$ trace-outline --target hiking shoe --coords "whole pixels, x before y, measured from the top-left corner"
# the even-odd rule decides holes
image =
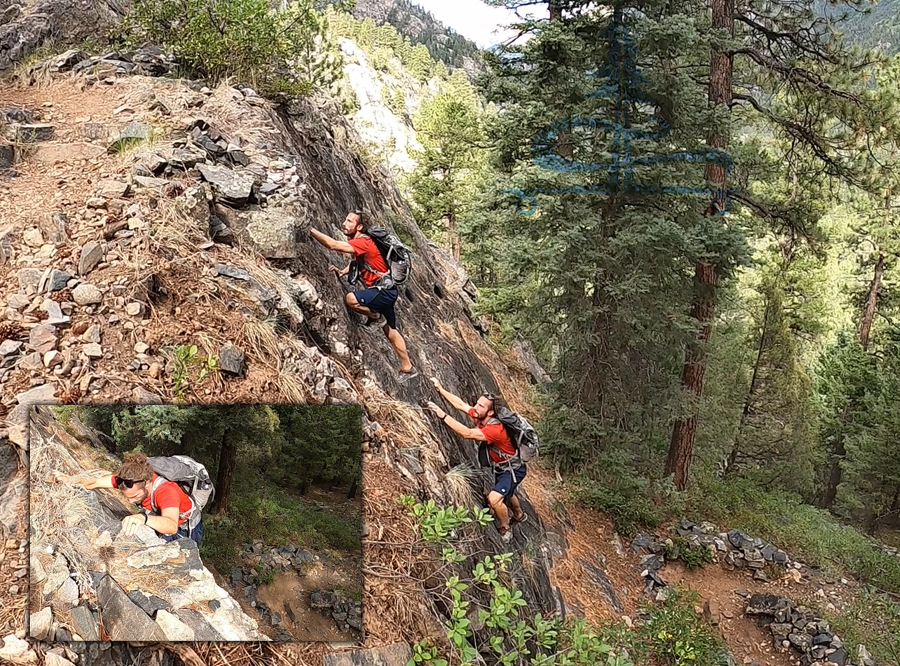
[[[504,529],[503,527],[499,528],[501,539],[504,543],[508,543],[512,541],[513,535],[511,528],[508,527]]]
[[[511,517],[510,520],[510,524],[518,524],[526,522],[528,519],[528,514],[523,511],[522,517],[520,518]]]
[[[366,318],[362,325],[368,327],[375,325],[378,326],[382,326],[387,322],[382,314],[378,314],[375,318]]]
[[[401,383],[405,383],[410,380],[418,376],[419,374],[416,368],[412,367],[409,371],[399,371],[398,380]]]

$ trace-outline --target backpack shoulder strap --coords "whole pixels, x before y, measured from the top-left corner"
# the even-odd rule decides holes
[[[155,502],[155,494],[157,489],[167,480],[161,476],[157,474],[155,479],[152,483],[150,492],[151,512],[156,513],[158,507]]]

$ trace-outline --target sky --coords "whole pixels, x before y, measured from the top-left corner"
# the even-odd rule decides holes
[[[488,6],[480,0],[411,0],[416,4],[427,10],[438,20],[458,33],[472,40],[481,48],[486,48],[515,35],[515,32],[501,29],[500,26],[511,23],[517,20],[514,12],[508,9]]]

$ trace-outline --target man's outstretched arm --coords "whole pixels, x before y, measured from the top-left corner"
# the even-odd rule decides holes
[[[450,416],[436,404],[429,402],[426,406],[433,412],[455,433],[461,437],[466,439],[478,441],[487,441],[484,433],[478,428],[470,428]]]
[[[113,488],[113,475],[107,475],[107,476],[87,478],[83,477],[77,477],[70,479],[75,483],[82,485],[85,489],[108,488]]]
[[[331,250],[349,254],[355,254],[355,251],[349,243],[345,241],[339,241],[315,229],[310,229],[311,235],[321,244]]]
[[[459,397],[443,388],[440,382],[437,378],[433,377],[431,379],[432,384],[442,397],[446,400],[456,409],[464,412],[468,412],[471,406],[466,403]]]

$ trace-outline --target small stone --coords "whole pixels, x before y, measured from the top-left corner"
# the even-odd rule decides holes
[[[54,292],[67,288],[69,280],[71,280],[73,276],[64,271],[54,269],[50,274],[46,289],[47,291]]]
[[[713,625],[717,625],[721,620],[718,601],[714,599],[709,599],[704,605],[703,613],[708,622]]]
[[[39,324],[31,330],[29,338],[29,345],[35,351],[42,354],[49,351],[56,349],[58,343],[56,330],[55,326],[44,324]]]
[[[83,350],[84,354],[90,358],[96,359],[103,357],[103,353],[100,344],[94,343],[88,343],[83,346]]]
[[[45,353],[43,357],[43,365],[48,368],[52,368],[63,363],[63,357],[60,351],[52,350]]]
[[[18,361],[17,365],[20,369],[28,371],[35,371],[43,369],[43,360],[40,352],[33,352],[33,353],[25,355]]]
[[[38,287],[43,275],[43,270],[35,268],[25,268],[18,271],[19,284],[21,289],[25,290],[29,287],[31,287],[33,291],[37,291]]]
[[[0,345],[0,357],[12,356],[18,353],[24,344],[22,341],[14,340],[4,340]]]
[[[222,346],[219,353],[219,362],[221,370],[236,375],[241,375],[244,369],[245,355],[243,351],[229,342]]]
[[[125,197],[131,187],[126,183],[110,179],[101,181],[98,185],[97,192],[97,196],[106,198],[107,199],[115,199]]]
[[[45,243],[40,229],[34,228],[30,228],[24,232],[23,237],[24,242],[31,247],[35,247],[36,248],[41,246]]]
[[[143,342],[139,342],[135,344],[134,349],[135,353],[140,354],[144,354],[150,349],[149,345]]]
[[[101,343],[101,330],[99,325],[93,324],[88,327],[81,336],[81,341],[89,343]]]
[[[70,319],[69,317],[63,314],[60,304],[55,301],[46,298],[40,309],[48,313],[48,317],[45,323],[51,325],[57,326],[69,323]]]
[[[16,293],[7,297],[7,303],[9,307],[15,310],[21,310],[30,305],[31,299],[27,296],[20,293]]]
[[[159,377],[160,373],[160,365],[158,362],[150,363],[149,369],[149,373],[151,378],[155,379]]]
[[[52,619],[52,611],[50,607],[44,607],[40,612],[30,614],[29,631],[30,637],[39,640],[45,640],[49,635],[51,629]]]
[[[103,250],[102,245],[96,242],[91,242],[82,247],[78,271],[81,276],[85,275],[94,269],[103,258]]]
[[[91,197],[86,200],[85,204],[87,208],[94,209],[101,209],[106,207],[107,203],[106,199],[99,197]]]
[[[89,305],[101,303],[103,299],[103,295],[99,289],[93,285],[86,283],[82,283],[75,287],[72,291],[73,300],[79,305]]]
[[[143,310],[143,305],[138,302],[131,302],[126,305],[126,313],[130,316],[135,317],[141,315]]]
[[[81,335],[87,331],[89,325],[84,320],[73,325],[71,329],[73,334],[77,336]]]
[[[214,599],[208,602],[208,605],[211,610],[215,611],[219,609],[221,605],[221,604],[218,600]]]

